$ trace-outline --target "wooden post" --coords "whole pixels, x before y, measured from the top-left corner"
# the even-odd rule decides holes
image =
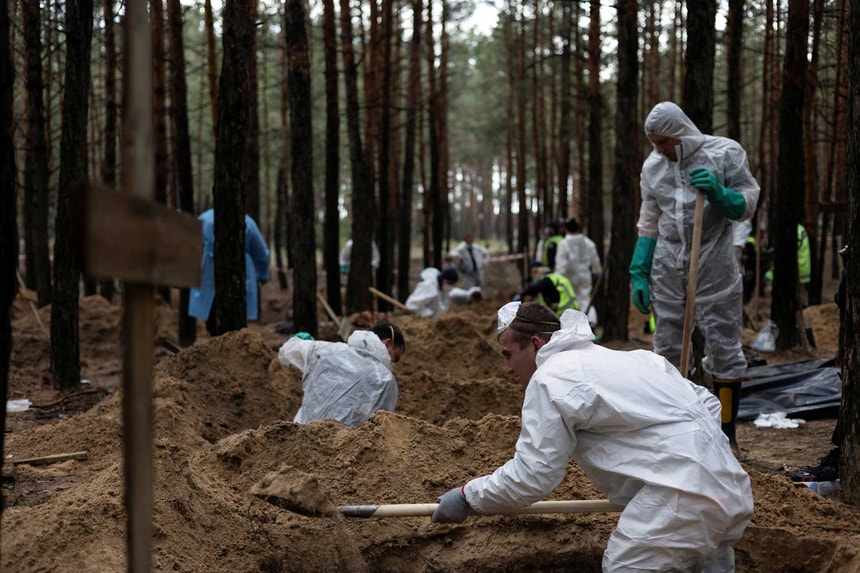
[[[123,281],[122,329],[123,351],[123,425],[125,500],[127,515],[127,570],[131,573],[148,573],[151,569],[152,507],[152,383],[154,304],[155,285],[187,288],[199,284],[201,271],[202,237],[200,225],[194,216],[154,203],[154,149],[152,103],[152,62],[149,19],[145,0],[128,0],[126,6],[124,100],[122,151],[123,194],[102,188],[84,186],[77,191],[82,194],[74,203],[79,216],[72,219],[79,225],[76,240],[85,274],[93,278],[118,278]]]
[[[704,193],[700,191],[695,191],[696,197],[692,242],[686,299],[686,304],[680,362],[680,372],[686,379],[688,375],[691,340],[693,330],[697,284],[697,278],[701,241],[703,221]]]

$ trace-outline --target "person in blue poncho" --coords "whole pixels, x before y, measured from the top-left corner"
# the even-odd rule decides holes
[[[201,286],[191,288],[188,314],[206,322],[207,331],[213,336],[218,334],[212,310],[216,294],[215,285],[214,250],[215,240],[214,209],[209,209],[198,216],[203,228],[203,249]],[[254,320],[258,319],[258,281],[264,283],[268,281],[270,276],[269,263],[270,252],[256,223],[250,216],[245,215],[245,273],[247,320]]]

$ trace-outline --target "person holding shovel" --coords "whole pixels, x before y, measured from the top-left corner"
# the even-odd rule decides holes
[[[731,139],[702,134],[686,114],[673,102],[661,102],[652,109],[645,122],[645,131],[654,148],[643,164],[640,180],[642,200],[638,224],[639,235],[630,267],[633,304],[644,314],[654,313],[657,331],[653,335],[653,350],[680,368],[686,304],[691,273],[696,274],[694,320],[705,339],[704,370],[712,376],[714,389],[722,405],[722,426],[736,453],[735,424],[739,403],[741,378],[745,375],[747,363],[741,346],[743,286],[732,244],[732,221],[749,219],[755,211],[760,189],[750,171],[746,153],[741,145]],[[690,270],[695,205],[698,192],[705,194],[697,270]]]
[[[683,571],[734,572],[733,544],[740,539],[754,511],[749,477],[733,455],[718,423],[720,404],[708,390],[685,379],[665,359],[648,350],[618,351],[598,346],[584,313],[569,309],[560,318],[544,305],[512,302],[498,310],[499,337],[506,372],[515,374],[525,389],[521,430],[512,459],[489,475],[475,479],[440,496],[432,521],[438,523],[460,523],[472,513],[497,513],[525,507],[548,496],[564,478],[571,457],[611,502],[625,506],[604,552],[602,564],[604,573],[639,571]]]
[[[299,333],[287,340],[279,349],[278,360],[284,366],[294,366],[303,372],[303,396],[302,403],[294,419],[295,423],[307,423],[322,419],[334,419],[350,427],[354,427],[372,418],[377,409],[394,411],[398,396],[398,387],[392,371],[392,364],[398,362],[405,349],[405,340],[399,327],[384,321],[377,324],[369,331],[354,331],[346,343],[338,342],[316,341],[307,333]]]

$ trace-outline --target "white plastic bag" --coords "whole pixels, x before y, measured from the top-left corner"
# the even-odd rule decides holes
[[[797,428],[800,424],[805,423],[805,420],[799,419],[788,419],[785,412],[776,412],[772,413],[761,413],[754,422],[755,427],[769,427],[777,429],[793,428]]]
[[[775,342],[778,335],[778,328],[772,321],[767,319],[759,331],[752,345],[754,349],[765,352],[771,352],[775,350]]]

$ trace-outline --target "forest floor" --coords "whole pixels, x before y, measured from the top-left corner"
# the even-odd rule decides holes
[[[335,517],[308,517],[265,503],[248,492],[272,472],[316,487],[335,505],[433,502],[443,491],[491,471],[511,457],[518,434],[522,391],[514,378],[504,375],[496,335],[496,309],[517,293],[519,276],[514,263],[498,262],[489,266],[485,300],[428,320],[399,314],[356,318],[359,328],[383,317],[399,325],[407,338],[407,351],[394,370],[401,391],[397,407],[352,430],[330,420],[301,425],[290,423],[301,402],[301,373],[278,364],[277,349],[286,337],[275,330],[287,320],[291,293],[279,291],[274,280],[264,287],[262,319],[239,332],[211,339],[200,324],[197,344],[175,355],[160,344],[177,336],[176,310],[162,303],[157,306],[153,416],[154,445],[153,570],[193,573],[375,571],[389,572],[599,571],[602,552],[618,517],[611,513],[476,517],[461,525],[434,525],[426,516],[364,520]],[[62,394],[50,387],[50,336],[41,330],[25,300],[16,300],[13,325],[14,344],[9,399],[30,399],[30,409],[8,414],[5,461],[86,450],[86,459],[41,466],[17,464],[15,480],[2,486],[9,507],[2,518],[0,570],[14,572],[69,572],[114,573],[126,569],[119,305],[95,296],[80,300],[80,333],[83,386]],[[756,514],[736,548],[738,572],[860,572],[860,509],[816,494],[787,477],[799,468],[814,465],[830,450],[835,419],[817,419],[790,429],[758,428],[748,421],[738,426],[741,461],[752,477]],[[785,353],[758,353],[769,364],[837,356],[838,314],[833,302],[805,309],[804,318],[813,329],[817,347]],[[551,499],[593,499],[602,497],[574,463]],[[613,347],[626,349],[651,347],[640,314],[630,314],[630,341]],[[321,325],[320,338],[336,340],[336,327],[330,322]],[[744,342],[750,344],[757,333],[745,329]],[[49,307],[39,311],[45,325],[50,319]]]

